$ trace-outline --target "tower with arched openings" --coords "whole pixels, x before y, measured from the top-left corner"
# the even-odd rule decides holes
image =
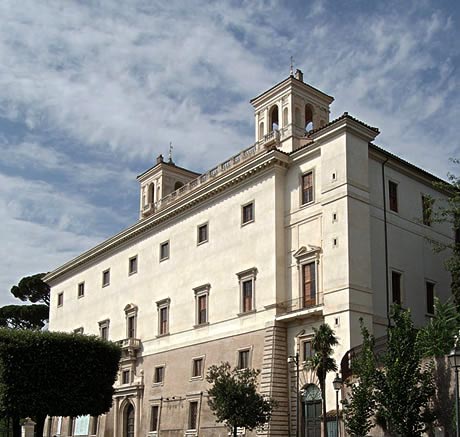
[[[308,142],[307,135],[309,131],[324,126],[329,122],[330,112],[329,106],[333,102],[334,98],[311,86],[303,81],[303,74],[300,70],[296,70],[294,74],[250,101],[254,108],[255,122],[255,136],[256,143],[263,143],[268,147],[274,144],[285,152],[290,152],[299,148]]]

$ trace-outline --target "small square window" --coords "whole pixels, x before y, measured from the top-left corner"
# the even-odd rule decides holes
[[[109,285],[110,283],[110,269],[106,269],[108,270],[103,271],[102,276],[102,286],[105,287]]]
[[[129,384],[130,382],[130,370],[123,370],[122,373],[122,384]]]
[[[198,416],[198,403],[197,401],[193,401],[189,403],[189,430],[194,430],[197,428]]]
[[[388,185],[389,191],[389,202],[390,210],[396,212],[398,212],[398,184],[392,181],[389,181]]]
[[[164,382],[164,376],[165,370],[164,366],[157,366],[159,367],[155,367],[154,376],[154,383],[156,384],[160,384]]]
[[[201,244],[207,242],[208,240],[208,225],[207,223],[199,226],[198,225],[197,232],[197,244]]]
[[[136,256],[129,258],[129,275],[131,275],[137,273],[138,265],[138,261],[137,256]]]
[[[194,378],[198,378],[203,376],[203,362],[204,362],[203,358],[195,358],[197,359],[193,359],[192,376]]]
[[[254,201],[243,206],[242,207],[242,225],[253,222],[254,220]]]
[[[77,297],[81,298],[82,297],[84,296],[85,292],[85,283],[83,282],[81,283],[79,283],[77,287]]]
[[[169,251],[170,253],[169,246],[169,241],[167,241],[160,244],[160,262],[169,258]]]
[[[244,350],[240,350],[238,353],[238,369],[242,370],[243,369],[248,369],[249,367],[250,350],[248,349]]]
[[[64,293],[62,292],[57,295],[57,306],[59,307],[63,305],[64,297]]]
[[[435,294],[434,292],[435,284],[427,281],[426,284],[426,298],[427,314],[433,315],[434,313],[434,300]]]

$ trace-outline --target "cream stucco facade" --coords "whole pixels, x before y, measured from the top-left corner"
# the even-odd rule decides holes
[[[315,376],[302,368],[314,327],[325,321],[335,330],[340,342],[334,353],[338,364],[350,349],[360,344],[360,317],[377,337],[385,334],[388,307],[395,299],[411,309],[417,325],[428,321],[432,291],[444,300],[449,294],[449,277],[443,266],[443,254],[435,254],[426,239],[445,242],[452,240],[452,230],[444,224],[423,222],[422,196],[443,197],[432,186],[435,177],[372,144],[379,131],[346,114],[329,122],[329,107],[333,98],[304,83],[300,70],[251,101],[255,110],[255,144],[201,176],[159,158],[155,166],[138,177],[140,185],[140,219],[134,225],[46,275],[51,288],[50,330],[105,335],[109,340],[121,342],[123,353],[112,410],[96,422],[93,418],[82,428],[99,436],[227,436],[228,430],[216,423],[207,404],[206,368],[221,361],[261,369],[260,391],[277,399],[279,404],[269,425],[256,435],[279,436],[296,435],[297,419],[301,436],[317,436],[317,420],[309,415],[305,406],[315,404]],[[48,425],[50,434],[75,435],[76,421],[55,419]],[[295,363],[287,359],[299,353],[300,410],[297,416],[297,383]],[[328,381],[328,410],[335,407],[331,374]],[[241,430],[248,437],[257,433]]]

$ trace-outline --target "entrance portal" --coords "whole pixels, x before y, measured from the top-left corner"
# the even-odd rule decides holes
[[[135,435],[134,431],[135,419],[135,414],[133,405],[130,402],[126,408],[125,412],[125,416],[124,437],[134,437]]]
[[[321,413],[322,401],[320,389],[315,384],[309,384],[303,389],[302,404],[302,429],[301,427],[302,437],[321,437]]]

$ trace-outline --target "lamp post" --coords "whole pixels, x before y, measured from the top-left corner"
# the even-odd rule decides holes
[[[460,415],[459,410],[459,394],[458,377],[458,373],[460,365],[460,350],[457,344],[459,339],[457,337],[454,347],[448,356],[450,366],[454,369],[455,373],[455,395],[456,417],[456,437],[460,437],[460,431],[459,425],[460,427],[459,419]]]
[[[343,382],[338,373],[337,373],[335,378],[333,381],[333,385],[334,389],[336,392],[336,433],[337,437],[339,437],[339,399],[338,401],[339,393],[340,388],[341,390],[342,384]]]
[[[299,432],[299,419],[300,415],[299,414],[300,406],[299,379],[299,355],[297,352],[295,356],[289,356],[288,359],[288,363],[294,362],[296,365],[296,437],[299,437],[300,433]]]

